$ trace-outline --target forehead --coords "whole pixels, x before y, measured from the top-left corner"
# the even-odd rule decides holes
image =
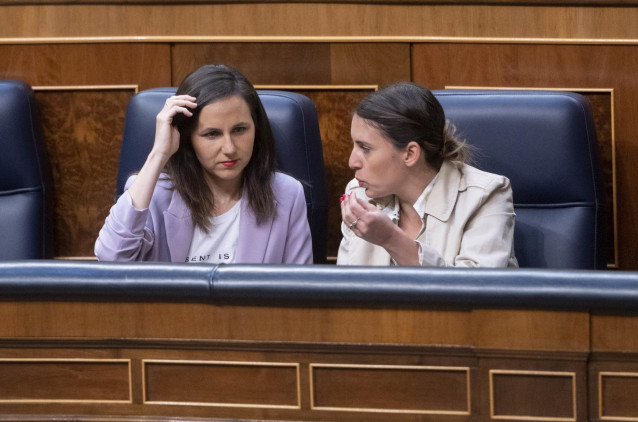
[[[351,135],[354,142],[358,141],[372,143],[391,143],[384,134],[380,130],[373,126],[373,123],[368,120],[362,118],[355,114],[353,117],[351,127]]]
[[[199,115],[199,125],[209,125],[212,123],[219,124],[226,123],[232,125],[244,121],[252,121],[252,119],[249,107],[246,101],[240,95],[236,95],[217,100],[206,105],[201,111]]]

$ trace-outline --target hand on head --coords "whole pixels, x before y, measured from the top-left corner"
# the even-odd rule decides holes
[[[371,243],[382,246],[386,244],[399,228],[392,222],[384,212],[371,204],[359,198],[352,192],[341,196],[341,207],[342,219],[344,223],[357,236]]]
[[[181,95],[177,96],[173,96],[167,99],[163,108],[158,114],[156,118],[156,132],[153,150],[157,153],[164,155],[167,159],[175,153],[179,147],[180,134],[176,126],[172,124],[175,116],[180,113],[189,117],[193,115],[189,108],[194,108],[198,105],[194,102],[196,98],[188,95]]]

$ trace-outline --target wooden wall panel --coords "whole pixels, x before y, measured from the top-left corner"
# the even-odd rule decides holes
[[[11,359],[5,360],[0,358],[0,402],[50,402],[63,401],[86,402],[131,402],[131,392],[129,366],[129,361],[124,360],[105,362],[99,360],[55,359],[49,360]]]
[[[571,420],[577,420],[575,391],[576,387],[575,373],[560,372],[520,371],[511,370],[507,371],[494,370],[490,372],[491,380],[490,399],[492,406],[492,418],[540,418]]]
[[[392,366],[322,365],[311,365],[313,408],[328,410],[342,410],[376,412],[383,411],[401,413],[452,415],[470,415],[470,368],[415,366],[410,367]]]
[[[283,43],[220,43],[176,44],[172,49],[173,84],[177,85],[188,73],[205,64],[222,63],[232,65],[245,74],[253,84],[282,86],[289,85],[380,85],[410,78],[410,44],[356,43]]]
[[[413,47],[413,75],[415,81],[434,89],[441,89],[447,86],[563,88],[584,89],[613,89],[614,95],[613,111],[615,131],[616,163],[618,204],[617,213],[619,268],[629,270],[638,269],[638,245],[634,240],[638,235],[638,229],[634,217],[638,211],[638,197],[635,193],[633,180],[638,176],[638,169],[634,164],[638,158],[638,142],[635,134],[638,130],[638,121],[632,117],[638,105],[638,85],[632,75],[638,64],[638,49],[628,46],[586,45],[442,44],[420,44]]]
[[[144,361],[145,403],[164,404],[195,404],[213,406],[231,406],[253,408],[299,408],[299,393],[298,366],[294,364],[279,365],[266,362],[247,362],[181,361]]]
[[[55,249],[56,256],[93,256],[93,245],[110,207],[115,193],[115,180],[126,107],[135,90],[170,85],[169,46],[156,44],[81,44],[77,45],[54,45],[0,46],[0,54],[3,58],[0,68],[0,77],[21,79],[34,86],[42,117],[45,138],[53,172]]]
[[[124,122],[126,106],[135,91],[131,89],[111,90],[81,90],[42,91],[35,94],[39,104],[53,176],[54,208],[54,232],[56,256],[92,256],[94,243],[112,204],[115,191],[120,145]]]
[[[200,37],[207,41],[221,41],[226,37],[364,37],[370,41],[392,40],[392,37],[419,37],[432,40],[457,37],[510,38],[514,37],[526,42],[531,38],[638,40],[638,7],[589,7],[446,5],[335,4],[284,2],[273,4],[235,4],[228,2],[224,4],[126,5],[79,5],[5,6],[0,14],[0,38],[97,37],[127,37],[132,42],[137,37],[149,37],[152,41],[171,42],[177,38]]]
[[[46,44],[44,45],[0,45],[0,77],[21,79],[33,86],[61,86],[110,85],[138,85],[141,90],[158,86],[165,86],[170,83],[169,46],[160,44]]]
[[[187,339],[191,338],[210,339],[247,340],[266,342],[298,341],[302,342],[399,344],[410,345],[438,344],[443,345],[468,346],[472,340],[470,312],[459,310],[448,311],[396,309],[354,309],[310,308],[306,309],[241,306],[214,306],[203,304],[157,303],[95,303],[88,306],[74,302],[29,302],[24,304],[0,303],[0,328],[0,337],[19,338],[25,339],[45,336],[65,338],[86,337],[95,339],[99,335],[107,338],[130,339],[140,338],[140,334],[155,339]],[[30,315],[40,315],[39,319],[31,319]]]

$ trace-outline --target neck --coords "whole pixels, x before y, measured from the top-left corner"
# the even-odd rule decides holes
[[[241,198],[242,194],[242,182],[241,178],[234,180],[228,180],[211,179],[210,177],[206,177],[206,181],[213,196],[214,204],[213,216],[220,215],[224,213],[234,206]]]
[[[402,183],[401,190],[395,194],[398,197],[401,207],[408,206],[412,207],[421,194],[439,172],[424,163],[417,168],[413,168],[406,174],[405,183]]]

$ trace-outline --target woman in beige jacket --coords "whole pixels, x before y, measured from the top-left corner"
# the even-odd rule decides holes
[[[515,217],[510,182],[506,177],[481,171],[467,164],[469,157],[466,145],[455,137],[453,128],[447,124],[442,106],[429,90],[413,83],[402,82],[369,95],[357,106],[352,120],[351,133],[354,145],[348,164],[355,172],[355,178],[348,185],[341,203],[343,238],[339,249],[337,265],[392,265],[482,267],[517,267],[513,243]]]

